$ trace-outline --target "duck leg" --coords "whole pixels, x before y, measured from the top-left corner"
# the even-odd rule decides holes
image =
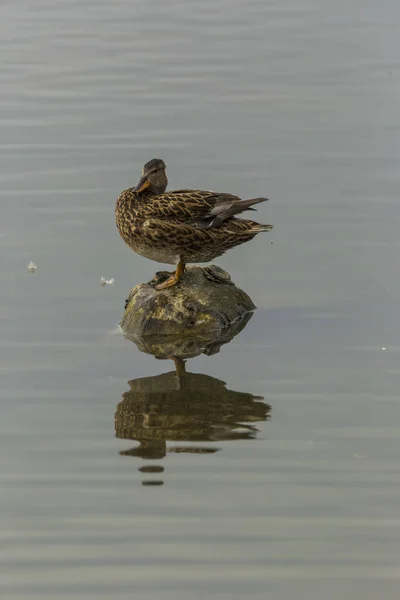
[[[173,286],[177,284],[180,280],[181,279],[185,269],[185,263],[180,259],[177,266],[176,271],[165,281],[161,283],[156,285],[155,288],[156,290],[160,290],[168,288]]]
[[[186,375],[186,369],[185,365],[186,361],[180,357],[171,357],[175,364],[176,374],[177,377],[179,381]]]

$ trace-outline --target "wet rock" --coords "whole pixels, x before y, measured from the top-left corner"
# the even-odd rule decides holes
[[[256,306],[245,292],[235,286],[228,273],[215,265],[204,268],[193,265],[187,268],[180,283],[173,287],[157,291],[154,286],[161,280],[156,276],[151,282],[136,285],[130,292],[120,325],[125,334],[135,342],[142,350],[156,355],[165,353],[157,351],[157,347],[152,347],[152,337],[156,345],[160,343],[160,336],[173,336],[173,343],[181,346],[181,351],[177,354],[173,352],[168,356],[186,356],[185,346],[190,346],[190,340],[196,340],[196,344],[201,346],[207,343],[218,342],[230,329],[229,340],[242,328]],[[161,343],[166,343],[165,338]]]

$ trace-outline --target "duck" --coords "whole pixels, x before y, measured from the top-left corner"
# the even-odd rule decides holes
[[[220,256],[228,250],[251,240],[258,234],[272,229],[272,225],[259,223],[252,220],[237,217],[244,211],[255,210],[252,206],[265,202],[268,198],[261,197],[244,200],[232,194],[193,189],[183,189],[172,191],[166,191],[168,184],[165,161],[155,158],[147,162],[143,167],[141,176],[137,185],[122,192],[117,199],[115,210],[117,227],[121,237],[132,250],[140,255],[157,262],[176,265],[176,270],[155,286],[157,291],[177,285],[183,276],[187,264],[209,262]]]

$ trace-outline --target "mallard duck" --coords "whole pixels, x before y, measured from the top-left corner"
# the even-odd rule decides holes
[[[182,276],[187,263],[199,263],[211,261],[231,248],[251,240],[259,233],[270,230],[272,226],[258,223],[247,219],[241,219],[234,216],[246,210],[255,210],[251,207],[268,199],[256,198],[244,200],[228,193],[185,189],[166,192],[168,182],[165,162],[160,159],[152,159],[144,165],[141,177],[137,185],[122,192],[116,202],[116,223],[122,239],[138,254],[161,263],[176,264],[178,268],[164,281],[156,285],[156,289],[165,289],[178,283]]]

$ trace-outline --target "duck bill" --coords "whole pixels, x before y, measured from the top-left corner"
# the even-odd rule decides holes
[[[139,181],[137,185],[134,187],[134,191],[136,192],[140,192],[144,190],[150,186],[151,185],[146,176],[142,176]]]

